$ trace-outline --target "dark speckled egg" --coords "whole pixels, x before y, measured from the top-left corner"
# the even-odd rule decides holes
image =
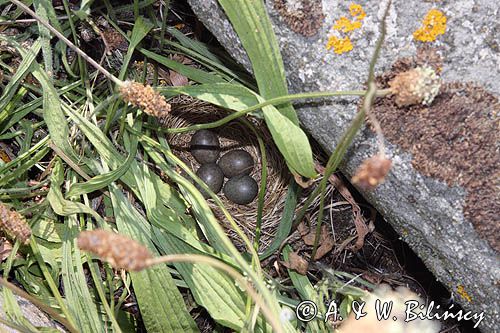
[[[216,134],[208,130],[201,130],[194,133],[191,139],[190,144],[190,149],[191,153],[196,160],[201,164],[210,163],[216,162],[219,156],[220,152],[220,143],[218,138]]]
[[[207,163],[209,164],[204,164],[197,170],[196,174],[214,193],[218,193],[221,189],[223,184],[224,178],[223,172],[217,164],[213,163]],[[209,194],[196,184],[196,186],[206,199],[209,197]]]
[[[240,175],[248,175],[253,170],[254,166],[254,161],[251,155],[247,152],[243,150],[232,150],[227,153],[221,157],[218,163],[224,174],[228,178]]]
[[[255,180],[251,177],[247,175],[241,175],[229,179],[224,186],[224,193],[227,199],[237,204],[245,205],[250,203],[254,200],[258,193],[258,186]]]

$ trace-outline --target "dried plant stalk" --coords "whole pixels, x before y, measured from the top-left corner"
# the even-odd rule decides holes
[[[15,211],[11,211],[7,206],[0,202],[0,226],[8,235],[24,244],[28,244],[31,236],[32,232],[29,226],[24,217]]]
[[[146,247],[132,239],[112,232],[99,229],[100,230],[84,231],[79,234],[77,242],[79,248],[94,254],[110,264],[117,269],[124,269],[130,271],[139,271],[148,267],[147,261],[153,257]]]

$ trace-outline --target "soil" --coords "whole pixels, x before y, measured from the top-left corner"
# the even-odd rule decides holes
[[[418,105],[400,108],[396,104],[393,97],[380,99],[375,103],[373,111],[381,125],[386,139],[413,154],[412,166],[424,175],[445,181],[450,186],[461,186],[468,191],[463,207],[465,216],[474,226],[479,235],[488,242],[493,249],[500,252],[500,175],[500,156],[499,151],[500,143],[499,118],[500,104],[497,98],[482,88],[471,83],[449,82],[442,85],[439,93],[430,106]],[[389,71],[378,78],[378,87],[387,87],[389,81],[397,74],[425,63],[440,71],[441,61],[434,49],[421,50],[417,56],[398,60]]]

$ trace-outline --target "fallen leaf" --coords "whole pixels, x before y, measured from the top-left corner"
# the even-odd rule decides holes
[[[169,70],[169,76],[172,86],[184,86],[188,85],[189,82],[187,77],[174,71]]]
[[[335,242],[332,237],[329,234],[328,237],[322,241],[321,240],[320,246],[317,250],[315,255],[314,260],[318,260],[320,259],[327,254],[332,250],[335,244]]]
[[[309,246],[313,246],[316,235],[316,230],[314,227],[310,232],[302,237],[303,240],[305,244]],[[319,240],[319,244],[320,244],[328,238],[330,237],[330,234],[329,229],[327,224],[323,224],[321,227]]]
[[[296,252],[291,252],[289,255],[288,261],[282,262],[283,265],[289,269],[294,270],[298,273],[302,275],[306,275],[308,268],[308,262],[303,258]]]
[[[294,178],[297,184],[303,188],[308,188],[316,181],[313,179],[307,179],[303,177],[300,175],[293,173]]]

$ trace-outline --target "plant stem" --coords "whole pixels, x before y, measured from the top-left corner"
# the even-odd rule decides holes
[[[284,332],[278,318],[272,315],[273,313],[261,297],[255,290],[249,282],[247,278],[243,277],[240,273],[230,266],[218,260],[204,255],[186,254],[174,254],[150,259],[145,263],[149,266],[164,263],[187,262],[199,264],[206,264],[223,271],[233,278],[237,282],[240,287],[244,286],[246,291],[261,310],[262,313],[272,327],[274,332]]]
[[[105,76],[119,86],[123,86],[124,82],[120,80],[108,71],[89,56],[83,51],[74,44],[61,33],[56,29],[50,25],[50,23],[41,18],[27,6],[19,0],[9,0],[13,3],[19,7],[23,11],[31,16],[48,29],[56,36],[61,40],[84,59],[93,66]]]
[[[386,33],[386,25],[385,21],[391,4],[391,0],[389,0],[380,24],[380,36],[377,41],[373,55],[370,62],[368,80],[368,90],[366,91],[362,110],[356,116],[347,132],[345,133],[336,149],[329,159],[322,179],[319,186],[315,189],[312,195],[316,195],[321,192],[320,201],[320,205],[319,209],[314,243],[311,260],[315,259],[321,232],[321,225],[323,221],[325,192],[327,182],[329,178],[336,170],[344,156],[349,146],[357,133],[360,129],[366,115],[369,111],[377,94],[376,86],[374,82],[375,76],[374,71],[377,60],[380,54],[381,49]],[[302,214],[302,218],[305,211]]]
[[[187,127],[163,129],[158,129],[158,131],[172,134],[177,133],[181,133],[203,129],[216,128],[256,110],[269,105],[277,105],[301,99],[333,97],[338,96],[364,96],[367,92],[363,90],[355,90],[353,91],[341,91],[313,92],[293,94],[274,98],[267,100],[264,102],[256,104],[246,109],[235,112],[219,120],[210,123],[193,125]],[[390,89],[381,89],[376,92],[376,97],[382,97],[390,94]]]

